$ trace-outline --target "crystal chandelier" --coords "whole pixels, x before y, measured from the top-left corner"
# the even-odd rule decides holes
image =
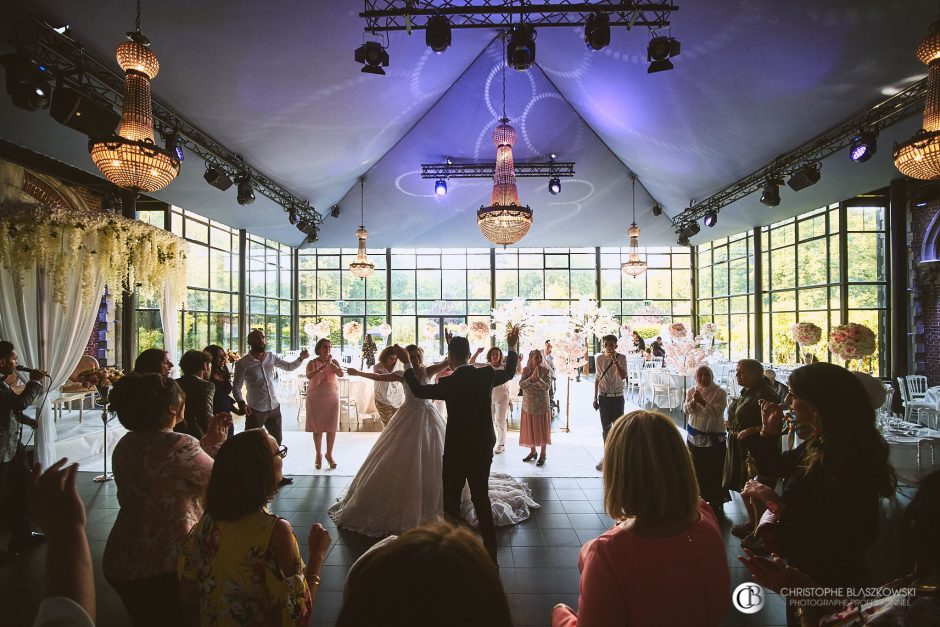
[[[621,271],[626,275],[636,277],[645,272],[648,267],[647,261],[641,260],[638,250],[638,238],[640,234],[640,228],[636,225],[635,208],[635,196],[636,174],[631,172],[630,175],[632,182],[632,201],[633,221],[628,230],[630,252],[627,261],[622,264]]]
[[[364,179],[360,177],[361,213],[361,223],[356,233],[358,240],[358,247],[356,259],[350,263],[350,270],[353,275],[359,278],[364,279],[372,275],[376,265],[369,259],[366,249],[366,244],[368,233],[364,226]]]
[[[137,192],[154,192],[167,186],[179,173],[180,163],[175,155],[156,145],[154,141],[153,113],[150,86],[150,82],[159,72],[159,63],[155,55],[149,48],[150,42],[140,31],[140,0],[137,1],[136,31],[127,33],[128,41],[121,42],[116,49],[116,56],[121,69],[125,71],[125,90],[122,108],[122,120],[117,134],[104,139],[93,138],[89,140],[89,150],[92,161],[107,179],[119,187]]]
[[[894,162],[897,169],[906,175],[916,179],[929,180],[940,178],[940,22],[935,22],[930,28],[929,34],[919,45],[916,53],[919,60],[928,66],[928,77],[923,128],[906,142],[894,146]]]
[[[532,224],[533,212],[528,206],[520,206],[515,175],[512,147],[516,140],[516,131],[508,122],[505,111],[505,77],[506,65],[504,60],[502,71],[503,103],[503,116],[493,133],[492,140],[497,147],[496,163],[493,176],[494,183],[489,206],[481,207],[477,213],[478,226],[483,235],[493,243],[504,246],[517,243],[525,236]]]

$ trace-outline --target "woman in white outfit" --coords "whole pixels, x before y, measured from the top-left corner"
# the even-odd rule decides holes
[[[385,429],[379,436],[356,476],[329,510],[329,515],[338,527],[374,537],[396,534],[436,519],[443,515],[443,491],[442,474],[445,421],[431,401],[416,398],[408,386],[404,386],[405,401],[392,417]],[[494,474],[490,479],[490,497],[495,523],[499,525],[515,524],[528,518],[530,508],[539,507],[531,498],[529,487],[507,476]],[[419,381],[424,384],[445,365],[423,366],[423,351],[415,345],[407,347]],[[349,368],[349,375],[362,376],[377,381],[402,381],[401,373],[379,374],[364,372]],[[469,497],[469,491],[465,486],[462,507],[463,516],[472,524],[476,519]]]
[[[499,454],[505,451],[505,442],[507,431],[507,420],[510,404],[510,396],[507,383],[493,388],[492,393],[492,412],[497,439],[496,447],[494,453]],[[503,353],[500,348],[493,346],[487,353],[486,357],[488,364],[496,370],[504,369],[503,358]],[[470,362],[475,362],[477,356],[483,349],[479,349],[474,355]],[[485,364],[473,364],[478,367],[485,367]]]

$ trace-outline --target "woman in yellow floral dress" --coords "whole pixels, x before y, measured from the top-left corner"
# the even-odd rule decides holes
[[[198,607],[199,624],[205,626],[303,626],[308,625],[319,581],[319,575],[330,541],[329,535],[321,525],[313,524],[309,536],[309,564],[305,567],[290,522],[269,512],[265,506],[275,493],[282,474],[282,460],[288,451],[263,430],[255,429],[236,434],[219,450],[207,492],[206,513],[192,530],[181,550],[179,559],[180,593],[183,604],[194,615]]]

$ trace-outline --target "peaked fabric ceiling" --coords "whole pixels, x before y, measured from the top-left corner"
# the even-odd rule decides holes
[[[563,179],[561,195],[549,196],[545,179],[520,179],[520,198],[535,210],[534,225],[520,246],[625,245],[630,216],[630,169],[639,175],[636,199],[642,246],[674,244],[669,218],[695,199],[701,199],[884,98],[883,90],[906,86],[925,74],[913,51],[936,15],[933,1],[885,2],[879,0],[680,2],[671,33],[683,43],[674,71],[646,74],[646,29],[612,29],[611,45],[596,53],[585,48],[582,28],[547,28],[537,31],[537,65],[526,72],[507,71],[507,112],[520,137],[514,151],[517,160],[544,160],[550,152],[575,163],[575,179]],[[421,162],[492,160],[496,153],[489,137],[501,113],[501,44],[494,30],[453,30],[453,46],[438,56],[424,47],[423,32],[390,34],[388,76],[363,74],[352,53],[364,41],[360,2],[289,1],[267,4],[237,0],[218,5],[170,0],[143,3],[142,26],[162,64],[153,86],[154,95],[325,214],[319,245],[353,247],[359,218],[359,176],[365,175],[365,220],[372,246],[487,246],[476,227],[474,211],[489,200],[490,183],[484,179],[451,179],[446,197],[433,195],[433,181],[420,179]],[[781,206],[769,210],[754,195],[724,209],[716,229],[706,229],[693,241],[702,241],[775,220],[883,186],[897,175],[890,158],[890,145],[919,129],[920,119],[911,119],[880,134],[878,154],[862,166],[837,153],[824,162],[821,182],[799,193],[783,190]],[[154,196],[206,216],[293,245],[304,236],[288,223],[284,211],[262,196],[250,207],[236,205],[234,189],[222,193],[203,182],[201,161],[189,154],[178,180]],[[113,60],[113,48],[134,25],[133,2],[36,0],[27,9],[53,24],[70,24],[73,35],[97,58]],[[3,95],[0,100],[0,137],[94,173],[82,136],[40,112],[22,112]],[[18,5],[2,12],[3,52],[9,51],[13,17],[27,8]],[[653,198],[664,205],[667,216],[651,216]],[[343,209],[338,220],[327,216],[334,203]]]

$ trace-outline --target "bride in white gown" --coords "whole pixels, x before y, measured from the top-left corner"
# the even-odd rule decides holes
[[[396,412],[378,438],[354,479],[329,510],[329,515],[338,527],[373,537],[399,533],[442,516],[443,508],[442,463],[445,428],[445,420],[431,401],[415,398],[409,387],[404,385],[405,402]],[[507,475],[494,473],[490,475],[489,492],[495,525],[500,526],[516,524],[528,518],[531,509],[540,507],[531,497],[529,487]],[[407,348],[420,382],[424,383],[445,365],[440,363],[423,369],[421,349],[412,345]],[[349,374],[377,380],[402,381],[402,375],[398,373],[379,375],[349,368]],[[462,515],[471,524],[476,525],[476,516],[465,485],[462,503]]]

